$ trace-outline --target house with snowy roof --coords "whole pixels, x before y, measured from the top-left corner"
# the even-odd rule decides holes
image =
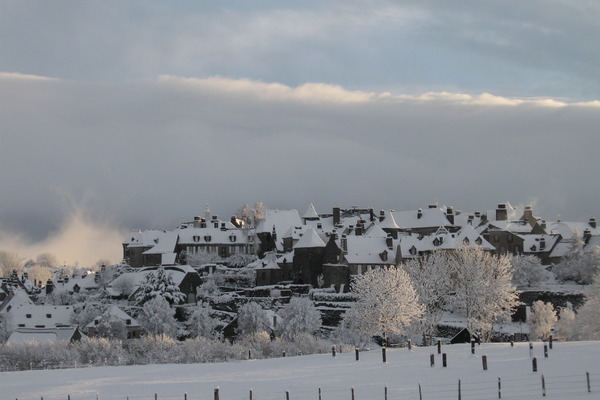
[[[95,318],[85,327],[88,335],[91,336],[97,336],[99,333],[99,327],[103,321],[104,318],[109,318],[113,320],[121,321],[127,330],[127,338],[129,339],[141,337],[142,331],[141,325],[139,323],[136,319],[132,317],[120,308],[114,305],[112,305],[103,313]]]
[[[136,294],[145,280],[147,275],[155,272],[159,268],[163,268],[167,274],[171,275],[173,282],[177,285],[179,289],[186,297],[186,303],[196,303],[196,288],[201,285],[202,281],[196,270],[188,265],[177,265],[175,266],[151,267],[146,267],[138,269],[132,272],[126,272],[116,278],[108,284],[106,290],[110,297],[119,298],[124,297],[134,301]]]
[[[61,342],[68,344],[80,340],[83,336],[78,327],[76,326],[55,326],[57,327],[41,328],[28,328],[20,327],[14,330],[6,341],[6,344],[23,344],[33,342]]]
[[[455,223],[456,214],[453,207],[440,207],[436,204],[430,204],[427,208],[408,211],[398,211],[392,212],[396,225],[400,227],[402,232],[422,234],[425,235],[433,233],[437,231],[440,226],[451,232],[456,231],[460,228]]]
[[[283,251],[283,241],[281,240],[285,233],[292,227],[303,225],[302,221],[297,210],[277,210],[265,209],[264,218],[257,222],[255,229],[259,243],[258,254],[261,258],[266,252],[276,251],[280,252]]]

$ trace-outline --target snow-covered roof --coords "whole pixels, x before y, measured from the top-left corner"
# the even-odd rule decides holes
[[[400,228],[397,224],[395,220],[394,215],[392,211],[384,211],[384,216],[383,214],[384,219],[380,221],[378,219],[378,224],[380,228],[385,229],[390,229],[399,230]]]
[[[163,254],[170,253],[174,252],[178,239],[178,231],[167,231],[163,232],[161,231],[153,241],[152,247],[148,250],[147,250],[142,254]]]
[[[134,327],[138,327],[140,326],[139,322],[124,311],[115,305],[111,305],[107,310],[108,314],[120,320],[125,321],[129,320],[130,322],[127,326]],[[94,320],[89,323],[86,327],[87,328],[93,327],[102,320],[102,315],[100,315],[96,317],[95,316]]]
[[[489,226],[490,230],[497,229],[514,233],[528,234],[532,231],[532,227],[527,221],[519,220],[502,220],[498,221],[494,221],[490,222]]]
[[[556,233],[561,235],[565,239],[571,239],[574,235],[576,231],[581,237],[587,229],[591,235],[595,236],[600,235],[600,229],[591,227],[588,222],[579,222],[559,221],[557,222],[547,222],[546,227],[546,232],[551,233]]]
[[[55,288],[64,289],[72,293],[76,284],[80,289],[90,290],[99,288],[99,284],[96,282],[94,273],[78,276],[69,277],[68,280],[62,279],[54,280],[53,283]]]
[[[306,211],[302,217],[302,219],[319,219],[319,215],[316,210],[313,204],[311,202],[308,207]]]
[[[272,252],[267,253],[263,259],[259,259],[255,261],[248,265],[248,268],[259,270],[260,269],[281,269],[277,263],[277,255]]]
[[[247,235],[242,231],[244,230],[234,227],[227,229],[216,228],[211,224],[207,224],[207,226],[202,228],[198,227],[190,227],[177,230],[180,245],[222,244],[243,243],[247,242]]]
[[[400,246],[402,258],[414,258],[419,256],[419,253],[425,252],[429,252],[437,250],[451,250],[463,247],[479,247],[490,252],[496,249],[487,241],[471,226],[467,226],[455,233],[451,233],[443,228],[438,229],[436,233],[424,236],[412,234],[401,238]]]
[[[126,282],[134,287],[134,292],[144,281],[147,274],[154,273],[159,267],[145,267],[133,272],[125,273],[114,279],[107,287],[107,293],[111,296],[119,296],[123,294],[114,288],[122,287],[121,284]],[[166,273],[171,275],[174,283],[180,285],[185,276],[189,273],[197,273],[190,265],[175,265],[173,266],[168,266],[162,267]]]
[[[39,305],[23,303],[19,305],[14,304],[8,312],[12,317],[12,322],[15,327],[25,327],[29,328],[40,327],[38,328],[47,327],[45,328],[68,325],[71,325],[71,319],[73,315],[73,307],[62,305]]]
[[[525,235],[516,235],[523,239],[523,253],[527,254],[534,253],[542,253],[550,251],[557,243],[561,237],[557,234],[553,235],[535,234],[529,234]]]
[[[77,331],[77,326],[69,326],[67,327],[39,328],[18,328],[11,334],[6,343],[11,344],[33,342],[44,342],[48,341],[53,342],[61,341],[66,342],[70,342]]]
[[[325,242],[321,239],[315,230],[311,228],[308,228],[299,240],[294,247],[297,248],[309,248],[324,247],[326,246]]]
[[[421,210],[403,211],[396,211],[392,212],[396,224],[404,229],[426,228],[430,228],[442,226],[452,226],[452,225],[447,218],[445,211],[437,207],[435,208],[426,208]],[[419,211],[421,211],[421,214],[419,218]]]
[[[346,260],[349,264],[363,264],[368,265],[372,264],[376,265],[385,264],[395,264],[395,257],[396,253],[395,246],[391,249],[386,245],[386,239],[381,237],[359,236],[352,235],[346,237],[347,243],[347,253],[343,254]],[[386,260],[382,259],[381,254],[385,252],[387,256]]]
[[[298,226],[302,225],[302,221],[297,210],[294,209],[290,210],[275,210],[267,209],[263,220],[259,221],[256,228],[256,233],[268,232],[272,232],[274,226],[279,237],[280,236],[294,226]]]

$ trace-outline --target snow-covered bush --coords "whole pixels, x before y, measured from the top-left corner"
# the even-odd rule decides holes
[[[587,289],[585,293],[586,300],[583,306],[578,311],[576,320],[580,340],[600,340],[600,273],[594,276],[593,282]]]
[[[65,342],[55,342],[45,341],[41,342],[35,341],[23,343],[6,344],[0,347],[0,360],[6,367],[19,369],[42,368],[51,368],[67,366],[72,366],[78,363],[78,353],[70,349]]]
[[[313,334],[318,331],[322,324],[320,312],[316,308],[313,303],[309,298],[301,297],[293,297],[288,304],[283,307],[279,313],[283,320],[277,332],[284,338],[288,340],[293,340],[299,333],[308,333]]]
[[[78,342],[74,344],[73,348],[78,354],[80,363],[90,365],[121,365],[125,363],[128,358],[128,356],[120,340],[113,340],[105,338],[98,338],[84,337]]]
[[[534,302],[531,308],[531,313],[529,317],[528,322],[530,333],[530,339],[538,339],[547,340],[551,334],[557,321],[557,316],[553,306],[551,303],[546,303],[539,301]]]
[[[588,252],[584,251],[584,242],[579,232],[574,231],[573,235],[566,253],[558,264],[553,267],[553,271],[558,279],[562,281],[573,281],[582,284],[591,284],[595,274],[600,271],[600,247]]]
[[[157,335],[170,337],[174,338],[177,333],[177,323],[174,317],[174,312],[167,301],[161,296],[154,298],[145,303],[138,317],[138,320],[142,328],[151,335]]]
[[[176,363],[180,362],[177,342],[173,339],[164,335],[148,335],[138,339],[128,340],[125,344],[127,350],[130,358],[134,364],[153,364]]]
[[[127,327],[124,321],[115,315],[110,312],[110,309],[107,309],[100,317],[99,323],[95,326],[96,336],[113,340],[126,340],[128,335]]]
[[[549,273],[541,263],[541,261],[538,257],[531,255],[519,255],[511,258],[514,271],[513,276],[513,283],[522,286],[529,286],[536,285],[542,282],[547,278]]]
[[[155,271],[146,275],[136,296],[136,300],[140,303],[144,303],[150,300],[158,297],[162,297],[171,304],[179,304],[185,301],[185,295],[180,290],[173,280],[171,273],[167,273],[161,266]]]
[[[221,334],[215,330],[219,322],[210,316],[210,310],[206,304],[200,304],[192,313],[188,320],[188,329],[192,336],[192,337],[196,337],[200,336],[208,338],[219,338]]]
[[[560,310],[559,314],[559,318],[555,325],[555,335],[558,340],[567,341],[577,340],[578,335],[576,321],[576,314],[572,309],[565,307]]]
[[[257,302],[250,302],[239,307],[238,316],[238,321],[237,334],[242,335],[247,335],[262,331],[268,331],[270,328],[270,322],[265,312]]]

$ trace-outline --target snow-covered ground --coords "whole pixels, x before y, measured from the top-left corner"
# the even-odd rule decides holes
[[[247,399],[252,388],[254,400],[285,399],[288,390],[290,400],[319,399],[318,392],[320,387],[322,400],[351,399],[351,388],[354,387],[355,399],[384,399],[386,385],[389,399],[419,399],[419,382],[421,386],[423,400],[458,399],[458,382],[460,378],[462,399],[498,399],[498,378],[501,378],[502,399],[542,399],[542,376],[544,376],[547,394],[545,399],[600,399],[600,342],[583,342],[555,343],[548,358],[544,358],[543,343],[534,343],[533,354],[538,363],[538,372],[533,372],[528,343],[517,343],[513,349],[508,343],[483,344],[476,347],[476,354],[471,356],[470,345],[442,346],[442,352],[446,352],[448,365],[445,369],[435,347],[387,349],[387,363],[383,363],[381,349],[360,353],[360,361],[355,361],[355,353],[338,354],[334,359],[330,354],[211,364],[105,367],[39,371],[7,372],[0,373],[0,395],[1,399],[38,400],[66,399],[69,394],[71,400],[96,399],[155,399],[183,399],[186,392],[188,400],[199,399],[212,400],[215,388],[219,387],[220,400]],[[482,357],[486,353],[488,361],[488,371],[482,369]],[[586,371],[591,375],[591,394],[587,390]],[[430,368],[430,354],[435,354],[435,366]]]

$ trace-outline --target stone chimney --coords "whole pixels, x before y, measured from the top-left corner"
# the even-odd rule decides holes
[[[422,218],[423,212],[422,214],[422,210],[420,207],[417,211],[417,219],[418,219]]]
[[[597,227],[596,220],[593,216],[592,218],[590,218],[588,222],[589,226],[595,229]]]
[[[385,218],[385,212],[384,210],[380,210],[379,217],[379,221],[382,222]]]
[[[503,204],[498,204],[496,211],[496,220],[499,221],[504,221],[508,219],[508,214],[507,207],[505,203],[501,203]]]
[[[336,226],[341,223],[341,211],[339,207],[334,207],[333,210],[333,225]]]
[[[447,207],[446,210],[446,217],[450,224],[454,225],[454,212],[452,207]]]

